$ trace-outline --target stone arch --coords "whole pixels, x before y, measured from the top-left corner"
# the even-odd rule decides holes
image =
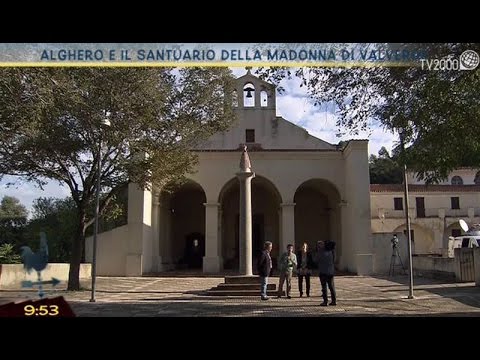
[[[168,264],[166,268],[202,268],[202,259],[205,253],[205,210],[206,194],[202,186],[195,181],[190,179],[168,192],[164,191],[160,192],[160,227],[161,231],[160,236],[160,252],[162,255],[162,262]]]
[[[247,82],[243,87],[243,106],[246,107],[255,107],[255,97],[256,97],[254,84],[250,82]]]
[[[337,243],[336,250],[338,260],[342,254],[341,217],[341,207],[340,209],[341,198],[340,193],[335,185],[329,181],[324,179],[314,178],[303,182],[297,188],[294,195],[295,211],[295,241],[297,246],[306,241],[311,249],[314,249],[318,240],[332,240]]]
[[[256,272],[256,259],[263,247],[264,241],[270,241],[273,243],[272,258],[275,266],[279,250],[279,239],[280,219],[279,210],[282,199],[281,195],[276,186],[268,179],[260,175],[256,175],[252,180],[252,250],[254,273]],[[219,241],[221,244],[221,252],[225,269],[237,269],[239,260],[239,179],[233,178],[226,182],[219,193],[218,202],[220,204],[221,234]]]
[[[410,226],[411,230],[413,230],[412,249],[412,254],[418,255],[423,254],[430,254],[436,251],[433,231],[418,224],[412,223]],[[406,225],[404,222],[403,224],[394,229],[393,233],[398,233],[403,235],[406,240]]]

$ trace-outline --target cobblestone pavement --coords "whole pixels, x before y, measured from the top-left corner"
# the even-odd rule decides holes
[[[223,282],[223,278],[217,277],[97,277],[96,303],[90,303],[89,281],[82,284],[86,290],[76,292],[67,292],[63,283],[57,290],[46,289],[47,297],[64,296],[78,316],[100,316],[104,317],[129,316],[151,317],[156,316],[230,316],[234,317],[253,316],[419,316],[480,316],[480,287],[475,287],[475,283],[447,283],[432,279],[416,278],[414,288],[415,300],[407,299],[408,291],[408,277],[387,278],[383,277],[339,276],[335,278],[338,302],[337,306],[320,307],[320,288],[318,279],[312,277],[312,298],[300,298],[295,277],[292,286],[292,299],[280,298],[272,298],[268,301],[261,301],[259,297],[221,297],[207,296],[201,293]],[[12,288],[0,290],[0,305],[12,301],[17,302],[36,298],[36,292]],[[278,284],[278,278],[272,277],[269,282]]]

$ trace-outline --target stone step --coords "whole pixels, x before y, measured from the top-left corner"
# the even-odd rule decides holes
[[[255,290],[259,291],[260,289],[260,284],[227,284],[221,283],[223,284],[219,284],[217,287],[210,289],[213,291],[238,290]],[[276,284],[267,284],[267,290],[270,290],[275,291],[276,289]]]
[[[225,276],[225,283],[228,284],[260,284],[260,277],[255,275],[253,276]]]
[[[255,290],[231,290],[211,291],[214,289],[206,291],[206,295],[215,296],[243,296],[255,296],[260,297],[260,293],[259,289]],[[267,295],[271,297],[276,297],[278,293],[275,291],[271,290],[267,290]],[[283,291],[283,295],[285,295],[285,291]]]

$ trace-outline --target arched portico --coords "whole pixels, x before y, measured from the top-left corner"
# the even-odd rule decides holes
[[[280,225],[279,210],[282,201],[280,193],[272,182],[266,178],[260,175],[256,175],[252,180],[252,251],[254,270],[256,273],[256,259],[261,252],[264,241],[271,241],[273,244],[272,257],[276,266],[275,260],[278,256],[279,250]],[[233,178],[223,186],[218,198],[219,208],[219,218],[221,223],[220,232],[221,255],[223,259],[223,265],[225,269],[238,269],[239,261],[239,179]]]
[[[295,210],[295,241],[297,249],[305,242],[308,244],[310,249],[315,249],[316,242],[322,240],[331,240],[336,242],[337,260],[342,253],[340,204],[341,198],[339,192],[335,185],[324,179],[309,179],[298,186],[294,196]]]
[[[204,204],[207,200],[202,186],[192,180],[189,180],[171,192],[162,191],[160,195],[160,223],[159,230],[160,252],[166,268],[202,268],[202,260],[205,253],[205,209]]]

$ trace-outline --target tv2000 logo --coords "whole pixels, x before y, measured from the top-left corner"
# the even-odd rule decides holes
[[[447,58],[427,60],[428,59],[421,59],[421,66],[422,70],[433,70],[437,71],[456,70],[474,70],[479,65],[480,61],[480,57],[478,53],[473,50],[466,50],[461,54],[459,59],[453,58]]]

